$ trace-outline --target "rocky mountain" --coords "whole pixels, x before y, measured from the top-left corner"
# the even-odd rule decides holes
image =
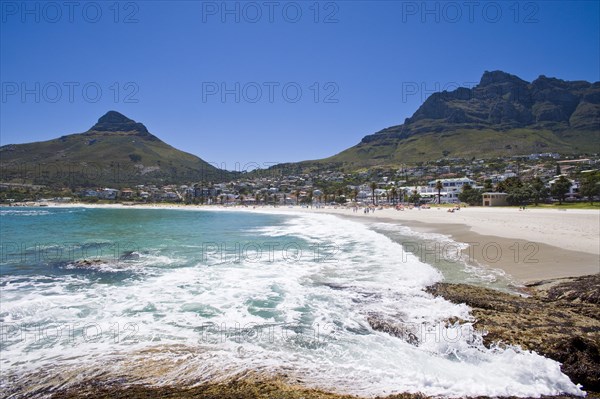
[[[67,135],[51,140],[40,142],[7,145],[0,147],[0,165],[2,173],[0,177],[1,182],[16,182],[51,185],[124,187],[139,184],[155,184],[186,183],[205,180],[218,181],[226,178],[228,173],[213,166],[194,155],[176,149],[149,132],[145,126],[115,111],[110,111],[103,115],[87,132]]]
[[[477,86],[470,88],[459,88],[450,92],[445,91],[432,94],[411,117],[406,119],[403,124],[390,127],[364,137],[360,143],[334,156],[320,161],[328,163],[339,163],[354,167],[452,158],[483,158],[502,155],[518,155],[541,152],[578,153],[600,153],[600,82],[568,81],[542,76],[531,82],[501,71],[486,72]]]

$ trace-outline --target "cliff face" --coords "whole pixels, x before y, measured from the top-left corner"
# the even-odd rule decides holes
[[[401,164],[438,160],[445,158],[488,158],[551,152],[566,154],[592,154],[600,152],[600,82],[568,81],[542,76],[531,82],[501,71],[484,72],[479,83],[473,88],[462,87],[452,91],[445,91],[432,94],[403,124],[389,127],[364,137],[358,144],[330,157],[316,162],[338,165],[350,170],[374,166],[397,166]]]
[[[568,81],[542,76],[530,83],[523,80],[516,76],[500,71],[486,72],[483,75],[478,85],[473,88],[459,88],[450,92],[446,91],[432,94],[411,117],[406,119],[403,125],[395,126],[365,137],[362,142],[367,143],[386,138],[405,138],[419,133],[438,132],[460,128],[465,129],[482,129],[489,128],[499,131],[522,128],[545,129],[558,132],[570,129],[600,129],[600,82]]]
[[[134,120],[130,119],[116,111],[110,111],[98,119],[98,122],[90,128],[90,131],[120,132],[127,132],[148,133],[147,128],[141,123],[136,123]]]

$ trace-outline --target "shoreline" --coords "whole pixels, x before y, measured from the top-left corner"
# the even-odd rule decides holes
[[[549,285],[538,285],[530,296],[511,295],[481,287],[462,284],[439,283],[429,287],[427,292],[435,296],[440,296],[454,303],[464,303],[471,308],[477,320],[476,328],[490,332],[483,341],[489,347],[497,342],[523,346],[527,350],[532,350],[567,365],[563,371],[576,383],[584,382],[588,392],[598,392],[597,380],[593,379],[596,372],[595,359],[598,320],[594,286],[600,277],[597,275],[577,296],[573,296],[571,287],[560,290],[556,299],[545,292]],[[315,398],[356,398],[360,397],[325,391],[304,383],[300,380],[289,381],[285,378],[280,382],[274,374],[275,381],[268,379],[207,382],[198,386],[173,385],[160,387],[103,381],[98,380],[70,389],[45,392],[57,398],[77,398],[89,395],[96,397],[128,397],[139,398],[153,396],[189,397],[210,394],[220,397],[225,393],[231,397],[264,398],[271,397],[275,393],[282,398],[310,397]],[[529,242],[522,239],[480,234],[475,231],[476,226],[459,223],[449,215],[446,222],[437,223],[430,221],[447,213],[435,210],[410,211],[380,210],[370,214],[356,213],[349,209],[322,208],[314,209],[293,207],[265,208],[174,206],[124,206],[119,204],[101,205],[58,204],[62,208],[157,209],[191,211],[243,211],[261,213],[283,214],[322,213],[350,219],[369,225],[377,223],[399,223],[417,232],[443,234],[461,242],[479,243],[479,247],[489,243],[494,243],[503,249],[520,242]],[[575,262],[573,256],[580,256],[583,262],[598,260],[593,247],[587,252],[566,250],[538,241],[538,261],[531,269],[526,262],[512,262],[515,269],[523,269],[537,278],[531,281],[552,280],[552,284],[560,285],[558,279],[565,279],[551,275],[565,273],[563,262]],[[502,267],[509,268],[514,253],[510,252],[493,264],[484,266],[496,268]],[[576,272],[598,274],[587,264],[583,264],[581,270],[567,269],[570,278]],[[576,226],[593,234],[594,219],[584,212],[589,224]],[[390,398],[426,398],[420,394],[401,394],[388,396]],[[558,257],[557,271],[544,264]],[[465,217],[477,218],[478,212],[464,212]],[[474,263],[486,257],[473,252]],[[518,212],[511,209],[499,212],[500,216]],[[583,371],[580,366],[582,358],[588,359]],[[386,324],[381,331],[391,333],[387,328],[395,326]],[[573,397],[567,395],[551,396],[560,398]],[[516,213],[520,217],[526,219],[525,213]],[[571,286],[579,287],[579,281],[575,281]]]
[[[364,214],[362,208],[355,212],[350,208],[328,206],[320,208],[311,208],[296,206],[266,207],[222,206],[168,204],[137,205],[113,204],[50,203],[48,207],[70,208],[75,207],[109,209],[161,209],[195,211],[232,211],[289,214],[296,213],[329,214],[367,224],[382,223],[399,224],[419,233],[433,233],[446,236],[459,243],[465,243],[469,246],[462,251],[462,258],[469,264],[485,268],[501,270],[518,283],[528,286],[545,286],[544,282],[600,273],[600,212],[593,210],[575,210],[563,211],[544,209],[529,209],[522,211],[515,208],[500,207],[496,208],[468,207],[449,214],[445,208],[415,209],[400,211],[393,209],[379,209],[372,213]],[[432,254],[425,248],[417,248],[421,252],[416,254],[422,261],[428,261]]]
[[[368,224],[377,223],[400,224],[420,233],[432,233],[444,235],[459,243],[465,243],[470,246],[463,251],[463,258],[469,263],[485,268],[500,269],[515,280],[526,286],[544,286],[543,282],[596,274],[600,272],[600,212],[592,210],[568,213],[542,209],[522,211],[511,208],[464,208],[454,213],[449,214],[442,208],[438,209],[397,211],[392,209],[384,209],[367,214],[339,208],[337,209],[318,209],[313,211],[335,215]],[[502,230],[497,230],[516,218],[520,218],[519,225]],[[426,261],[428,253],[427,249],[419,248],[421,260]],[[563,229],[563,234],[555,235],[556,226]],[[572,236],[579,231],[583,233],[583,238]],[[572,217],[572,229],[567,227]],[[537,222],[538,226],[530,226],[531,222]],[[555,245],[562,241],[563,246]],[[531,215],[535,217],[529,221]]]

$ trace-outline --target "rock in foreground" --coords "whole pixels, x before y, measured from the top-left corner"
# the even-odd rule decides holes
[[[530,297],[524,297],[468,285],[439,283],[429,288],[430,292],[456,303],[465,303],[472,308],[472,313],[476,320],[475,328],[487,331],[484,341],[488,346],[495,343],[517,345],[527,350],[531,350],[562,363],[561,369],[573,382],[581,384],[586,391],[600,392],[600,305],[600,274],[574,279],[532,292]]]

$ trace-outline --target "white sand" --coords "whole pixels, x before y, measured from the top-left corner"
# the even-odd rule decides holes
[[[416,209],[400,211],[393,209],[376,210],[374,213],[364,214],[360,208],[356,214],[350,209],[337,208],[313,209],[307,211],[356,216],[374,220],[382,218],[396,220],[400,222],[409,221],[438,225],[451,224],[462,224],[468,226],[471,231],[478,234],[517,239],[546,244],[568,250],[583,252],[600,255],[600,211],[592,210],[574,210],[562,211],[550,209],[528,209],[521,211],[517,208],[468,207],[452,213],[447,212],[447,208]]]
[[[553,209],[528,209],[521,211],[517,208],[493,208],[471,207],[452,213],[447,212],[447,208],[416,209],[400,211],[393,209],[377,210],[373,213],[364,214],[360,208],[356,214],[350,209],[332,208],[310,209],[303,208],[304,212],[320,212],[354,217],[354,219],[375,222],[379,221],[403,224],[417,231],[441,233],[450,237],[459,242],[470,243],[468,259],[472,262],[487,267],[501,269],[519,282],[528,283],[600,273],[600,211],[592,210],[575,210],[561,211]],[[490,245],[499,249],[500,256],[495,256],[494,250],[488,252],[484,249]]]

